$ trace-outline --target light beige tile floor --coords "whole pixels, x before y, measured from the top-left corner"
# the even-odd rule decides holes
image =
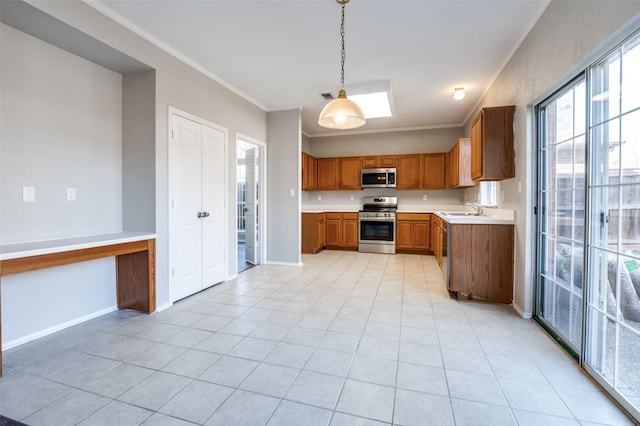
[[[317,255],[304,255],[302,267],[264,265],[247,270],[234,280],[216,286],[177,303],[169,309],[150,316],[118,311],[4,352],[5,374],[0,380],[0,414],[33,425],[329,425],[526,425],[633,424],[557,345],[531,321],[520,319],[510,307],[454,301],[448,294],[433,256],[360,254],[354,252],[324,251]]]

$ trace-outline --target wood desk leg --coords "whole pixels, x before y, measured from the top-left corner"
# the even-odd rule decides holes
[[[149,240],[148,249],[149,250],[116,256],[117,301],[119,309],[131,309],[147,313],[151,313],[155,311],[155,240]]]

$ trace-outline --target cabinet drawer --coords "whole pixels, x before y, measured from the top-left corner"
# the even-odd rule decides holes
[[[428,213],[397,213],[396,215],[396,219],[399,220],[420,221],[430,221],[430,216],[432,216]]]
[[[342,218],[342,213],[336,212],[326,212],[325,215],[327,220],[341,220]]]
[[[342,218],[345,219],[357,220],[358,218],[358,213],[356,212],[350,212],[346,213],[342,213]]]

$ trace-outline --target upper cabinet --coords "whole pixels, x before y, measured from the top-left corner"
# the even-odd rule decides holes
[[[396,167],[396,155],[382,155],[380,156],[369,156],[361,157],[361,168],[389,168]]]
[[[317,158],[317,190],[335,190],[339,189],[339,158]]]
[[[449,153],[449,188],[462,188],[475,186],[476,182],[471,177],[471,138],[460,138]]]
[[[483,108],[473,121],[471,131],[471,175],[473,180],[480,181],[491,181],[507,179],[515,177],[514,144],[514,131],[513,126],[515,106]]]
[[[446,153],[436,153],[434,154],[421,154],[421,189],[445,189],[446,187],[445,173]]]
[[[421,181],[420,169],[421,155],[419,154],[410,154],[406,155],[400,155],[396,156],[396,166],[397,170],[396,181],[396,187],[398,190],[409,189],[420,189]]]
[[[302,155],[302,190],[313,190],[317,189],[317,159],[312,156],[308,154],[303,152]]]
[[[361,188],[360,164],[361,157],[343,157],[339,159],[340,168],[339,173],[339,185],[340,189],[351,189],[360,190]]]

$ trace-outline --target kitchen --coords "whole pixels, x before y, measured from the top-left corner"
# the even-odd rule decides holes
[[[477,189],[377,191],[372,189],[341,191],[300,191],[300,152],[307,152],[318,158],[448,152],[457,140],[471,135],[470,117],[460,119],[457,128],[407,129],[396,132],[327,136],[300,133],[301,112],[297,109],[268,112],[229,90],[199,68],[181,62],[84,3],[68,3],[63,6],[53,2],[38,4],[44,11],[83,33],[108,44],[149,65],[141,75],[110,78],[115,91],[124,94],[123,107],[129,111],[142,111],[139,144],[133,144],[127,133],[132,130],[125,123],[121,145],[124,159],[108,163],[113,182],[100,195],[113,206],[123,206],[114,216],[114,229],[148,227],[147,232],[157,232],[157,310],[171,307],[169,249],[167,230],[168,183],[167,173],[168,107],[176,105],[201,117],[209,117],[229,129],[229,135],[240,133],[268,143],[269,174],[266,189],[269,203],[267,243],[270,263],[287,267],[300,263],[300,212],[307,208],[327,210],[339,206],[355,211],[360,209],[363,196],[398,196],[398,208],[417,206],[422,213],[424,206],[463,206],[465,202],[476,199]],[[516,223],[514,303],[525,317],[533,313],[532,268],[533,247],[531,239],[533,175],[530,105],[559,84],[570,70],[575,71],[585,59],[594,53],[604,41],[611,43],[630,31],[629,19],[637,14],[637,6],[633,1],[612,6],[605,2],[584,5],[575,9],[567,2],[553,2],[525,44],[516,51],[509,65],[496,79],[474,111],[484,106],[516,105],[515,125],[516,177],[499,183],[500,210],[514,213]],[[63,205],[43,204],[46,185],[39,183],[35,204],[22,204],[22,186],[32,186],[29,182],[11,180],[22,175],[15,170],[16,158],[23,162],[32,157],[32,151],[8,144],[4,133],[13,120],[5,119],[8,109],[3,107],[3,208],[9,206],[8,216],[3,209],[3,238],[9,231],[29,228],[23,224],[30,219],[31,229],[38,229],[39,223],[47,224],[48,230],[79,231],[66,223],[50,226],[51,218],[40,214],[60,208],[62,217],[79,218],[74,225],[92,221],[92,214],[77,216],[75,207],[87,202],[81,195],[98,192],[95,187],[78,187],[78,202]],[[44,142],[38,142],[35,149],[57,159],[34,169],[56,171],[57,177],[77,181],[74,164],[104,165],[104,159],[77,157],[84,145],[80,144],[69,152],[57,152]],[[31,318],[46,319],[50,305],[64,306],[65,285],[76,269],[45,275],[42,285],[54,290],[48,303],[37,306]],[[18,59],[27,44],[16,31],[3,25],[3,56],[10,53]],[[114,107],[113,128],[104,120],[94,119],[100,135],[117,133],[123,113]],[[20,292],[20,283],[3,278],[3,316],[11,308],[7,291]],[[65,69],[62,74],[75,72],[66,68],[67,63],[76,64],[77,58],[66,59],[64,67],[53,58],[44,68]],[[225,240],[229,253],[234,250],[234,229],[230,225]],[[53,97],[63,111],[71,106],[65,96],[56,93]],[[107,274],[105,268],[81,272],[86,279]],[[3,103],[9,84],[4,71],[12,62],[3,60]],[[126,93],[138,95],[141,105],[129,105]],[[231,166],[228,172],[229,194],[234,192]],[[229,279],[234,279],[234,266],[230,259],[227,269]],[[79,313],[78,318],[112,306],[97,306],[94,311]],[[95,221],[87,232],[104,232]],[[229,202],[227,215],[234,218],[234,206]],[[8,149],[15,149],[15,157],[4,157]],[[14,204],[5,204],[6,199],[20,199]],[[69,183],[56,181],[63,190]],[[41,330],[54,324],[39,324]],[[5,192],[4,187],[10,184],[13,190]],[[580,23],[560,26],[558,22]],[[46,237],[56,238],[51,231]],[[10,235],[15,239],[26,235]],[[13,338],[24,337],[14,333]]]
[[[473,135],[482,135],[482,139],[459,138],[448,152],[392,155],[388,151],[379,156],[327,158],[316,158],[302,151],[302,190],[308,190],[307,200],[316,197],[317,202],[303,203],[302,224],[302,252],[314,254],[326,247],[372,253],[394,254],[398,252],[422,254],[434,253],[442,270],[446,287],[459,298],[511,304],[513,298],[514,230],[512,212],[497,209],[497,204],[485,210],[488,200],[481,200],[484,205],[457,199],[447,203],[430,201],[426,190],[433,194],[439,190],[457,193],[458,197],[467,195],[454,190],[477,186],[479,182],[509,179],[515,176],[513,152],[513,119],[515,107],[484,108],[474,122]],[[343,193],[360,187],[360,194],[351,192],[341,196],[351,202],[322,202],[323,197],[338,198],[327,191],[312,191],[319,188],[339,190]],[[422,203],[412,200],[405,192],[421,189]],[[362,203],[358,215],[354,213],[354,203]],[[476,209],[473,213],[464,211],[468,204]],[[472,164],[474,158],[482,158],[479,165]],[[453,259],[447,255],[452,249],[455,254]],[[468,233],[466,238],[458,237],[464,233]],[[465,247],[475,247],[469,252]]]

